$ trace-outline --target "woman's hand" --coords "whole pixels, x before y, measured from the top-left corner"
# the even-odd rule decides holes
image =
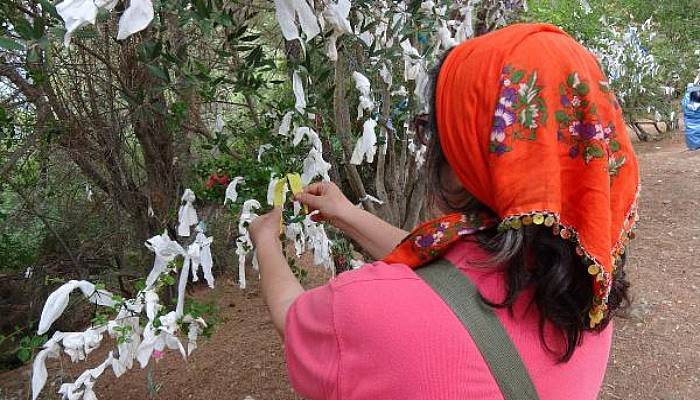
[[[408,233],[393,226],[359,207],[354,206],[343,194],[337,186],[330,182],[321,182],[307,186],[303,192],[296,195],[294,199],[306,205],[313,211],[318,210],[319,214],[312,217],[316,221],[325,220],[354,240],[374,258],[380,259],[387,255]]]
[[[253,245],[257,248],[272,243],[279,242],[280,228],[280,223],[282,215],[282,211],[280,207],[275,207],[272,210],[265,214],[257,217],[251,222],[248,228]]]
[[[309,207],[310,211],[314,211],[318,210],[319,214],[312,216],[313,220],[318,222],[324,220],[336,226],[340,219],[348,214],[349,211],[356,208],[345,196],[335,183],[329,182],[318,182],[310,185],[305,188],[303,192],[296,195],[294,199]]]

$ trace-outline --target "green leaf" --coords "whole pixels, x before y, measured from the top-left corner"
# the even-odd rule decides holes
[[[150,40],[143,42],[139,49],[143,54],[146,62],[154,59],[161,55],[162,51],[162,45],[160,42],[156,42]]]
[[[4,49],[12,51],[13,50],[22,50],[25,48],[22,44],[15,41],[11,39],[3,37],[0,37],[0,48],[4,48]]]
[[[98,9],[97,20],[98,22],[103,23],[109,20],[111,13],[110,11],[104,8],[100,8]]]
[[[620,143],[615,140],[611,140],[609,146],[610,144],[610,149],[612,152],[616,152],[620,150]]]
[[[192,3],[194,3],[195,9],[198,15],[204,19],[209,18],[211,11],[211,10],[208,6],[203,0],[196,0]]]
[[[161,279],[164,284],[170,286],[175,284],[175,279],[173,276],[169,275],[163,275]]]
[[[602,149],[596,146],[588,146],[586,149],[586,153],[591,156],[595,158],[602,158],[605,154]]]
[[[159,66],[149,64],[146,65],[151,74],[166,82],[170,82],[170,79],[167,70],[165,70]]]
[[[24,19],[19,19],[14,22],[14,30],[20,35],[22,39],[26,40],[30,40],[34,39],[34,33],[33,26],[30,25],[29,22]]]
[[[45,337],[41,336],[35,336],[31,338],[30,344],[32,348],[36,348],[42,346],[45,342],[46,341]]]
[[[517,70],[512,76],[511,81],[516,84],[520,82],[524,76],[525,74],[525,72],[521,70]]]
[[[576,88],[577,92],[581,95],[584,96],[588,94],[589,92],[589,86],[585,83],[580,83]]]
[[[567,123],[569,122],[569,118],[567,114],[563,111],[559,110],[555,112],[555,117],[557,122],[562,123]]]
[[[54,5],[48,0],[39,0],[39,2],[42,6],[42,9],[47,12],[52,16],[57,19],[61,18],[60,17]]]
[[[91,320],[91,321],[94,326],[98,326],[107,324],[107,316],[103,314],[99,314],[95,315]]]
[[[572,73],[567,76],[567,85],[572,88],[574,87],[575,79],[575,73]]]
[[[17,358],[23,363],[27,363],[31,358],[32,353],[30,349],[26,348],[20,348],[16,353]]]

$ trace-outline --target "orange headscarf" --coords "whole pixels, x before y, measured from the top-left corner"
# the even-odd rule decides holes
[[[596,326],[605,316],[616,259],[621,255],[635,221],[639,177],[637,162],[620,108],[596,59],[591,53],[558,28],[544,24],[517,24],[465,42],[453,49],[442,65],[436,87],[436,111],[439,140],[447,160],[467,191],[497,214],[500,229],[519,229],[524,225],[535,224],[549,227],[564,240],[574,241],[593,279],[594,300],[589,313],[591,327]],[[403,262],[416,267],[441,254],[454,240],[489,226],[487,217],[461,217],[450,215],[423,225],[399,245],[384,261]]]

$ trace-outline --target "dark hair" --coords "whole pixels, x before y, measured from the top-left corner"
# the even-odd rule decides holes
[[[608,315],[594,328],[590,328],[589,311],[593,301],[592,279],[582,258],[576,252],[576,243],[565,241],[552,233],[552,229],[541,225],[529,225],[517,230],[511,229],[500,231],[495,227],[473,236],[480,246],[491,253],[489,265],[502,265],[506,280],[506,294],[504,299],[482,299],[489,305],[499,308],[508,308],[512,313],[515,302],[524,291],[533,289],[532,303],[539,309],[539,323],[540,337],[545,348],[562,363],[570,360],[577,346],[581,344],[584,331],[601,331],[607,326],[611,318],[629,306],[628,290],[629,284],[624,273],[625,255],[618,261],[613,278],[612,288],[608,300]],[[457,191],[446,187],[443,172],[449,167],[440,144],[435,112],[435,91],[437,76],[442,62],[432,71],[431,88],[432,105],[427,128],[432,134],[428,149],[427,161],[430,205],[436,206],[445,212],[455,212],[470,213],[478,211],[495,213],[462,188]],[[545,335],[545,326],[548,321],[561,335],[561,342],[555,343],[548,342]]]

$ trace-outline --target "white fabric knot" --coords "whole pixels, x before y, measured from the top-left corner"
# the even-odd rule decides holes
[[[304,126],[302,127],[297,127],[294,132],[292,143],[293,146],[297,146],[301,141],[305,136],[314,148],[320,152],[322,152],[322,143],[317,133],[313,129],[309,127]]]
[[[369,119],[365,121],[363,128],[363,134],[358,140],[354,149],[350,162],[351,164],[358,165],[362,163],[363,159],[369,163],[373,162],[377,147],[376,145],[377,141],[375,130],[377,124],[375,120]]]
[[[300,38],[299,34],[299,30],[296,24],[297,16],[302,30],[306,36],[307,42],[320,33],[320,28],[312,7],[304,0],[275,0],[275,14],[285,40],[289,41]]]
[[[128,9],[127,7],[119,21],[119,27],[117,37],[118,41],[124,39],[146,28],[154,18],[154,10],[152,0],[130,0]]]
[[[298,71],[294,71],[293,74],[292,81],[293,91],[295,95],[295,109],[301,114],[303,114],[305,110],[307,104],[305,98],[304,89],[302,81]]]
[[[234,204],[238,197],[237,189],[237,185],[244,182],[244,178],[239,176],[234,178],[229,184],[226,189],[225,194],[224,204],[225,206],[229,200]]]
[[[331,164],[324,160],[321,152],[315,148],[312,148],[303,162],[301,178],[303,185],[308,185],[316,176],[321,176],[324,181],[330,181],[330,177],[328,173],[332,167]]]
[[[181,205],[178,212],[178,235],[184,237],[190,237],[190,227],[198,223],[198,218],[196,210],[193,205],[193,204],[196,199],[194,192],[190,189],[186,189],[181,199]]]
[[[254,211],[261,208],[260,203],[254,199],[250,199],[245,201],[242,207],[238,226],[239,236],[236,240],[236,253],[239,257],[238,261],[239,267],[239,285],[241,289],[246,289],[246,275],[245,271],[247,254],[252,250],[252,241],[248,231],[247,226],[257,215]],[[271,181],[273,189],[277,180],[272,177]]]
[[[151,288],[159,277],[167,268],[168,264],[174,260],[178,255],[184,255],[184,250],[180,244],[170,239],[170,238],[166,230],[162,235],[158,235],[151,238],[145,242],[146,247],[155,253],[155,258],[153,267],[146,279],[146,288]]]
[[[366,76],[356,71],[352,75],[355,82],[356,89],[360,92],[358,108],[357,107],[358,119],[362,118],[365,110],[372,111],[374,107],[374,103],[370,96],[371,87],[369,79]]]
[[[348,19],[351,6],[350,0],[340,0],[336,3],[330,3],[323,12],[322,15],[325,21],[334,30],[328,39],[327,46],[327,55],[331,61],[337,61],[338,57],[337,48],[337,41],[340,36],[347,33],[352,33],[352,28]]]
[[[48,331],[51,326],[61,315],[67,306],[70,294],[74,289],[79,288],[83,294],[91,303],[103,306],[114,307],[115,303],[112,298],[114,294],[102,289],[96,289],[94,284],[87,281],[70,280],[51,293],[47,299],[42,312],[37,333],[40,335]]]

